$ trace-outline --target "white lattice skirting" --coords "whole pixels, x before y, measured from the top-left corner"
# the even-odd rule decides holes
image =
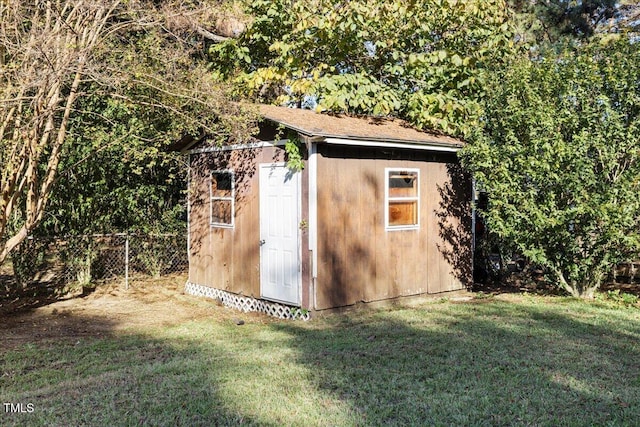
[[[306,321],[310,320],[310,313],[297,307],[293,307],[273,302],[265,301],[250,297],[242,296],[218,289],[214,288],[187,282],[185,288],[185,292],[190,295],[206,297],[219,300],[225,306],[237,309],[243,312],[259,312],[282,319],[298,320],[302,320]]]

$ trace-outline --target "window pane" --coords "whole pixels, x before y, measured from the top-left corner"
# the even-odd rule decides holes
[[[389,175],[389,197],[417,197],[417,172],[391,172]]]
[[[212,200],[212,217],[211,219],[212,223],[225,224],[231,225],[232,221],[232,202],[229,200]]]
[[[418,218],[417,201],[389,201],[389,226],[414,225],[418,224]]]
[[[228,172],[216,172],[212,174],[212,196],[217,197],[232,197],[232,174]]]

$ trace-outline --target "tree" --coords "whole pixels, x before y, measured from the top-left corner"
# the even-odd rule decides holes
[[[145,107],[137,105],[125,105],[117,99],[87,97],[79,101],[78,109],[84,113],[71,122],[67,144],[60,163],[59,172],[43,220],[32,233],[45,236],[124,232],[151,232],[162,233],[184,231],[186,207],[184,202],[186,187],[186,163],[182,154],[166,151],[157,136],[167,133],[143,120]],[[152,114],[158,126],[162,123],[169,127],[173,122],[171,116],[158,111]]]
[[[591,297],[615,264],[637,255],[640,248],[640,69],[640,45],[621,37],[602,44],[598,41],[565,50],[558,54],[545,50],[532,59],[526,57],[518,60],[498,78],[488,91],[482,128],[477,130],[470,144],[463,150],[462,159],[467,168],[472,171],[479,186],[488,192],[490,202],[483,214],[489,228],[506,244],[548,270],[558,286],[574,296]]]
[[[213,138],[250,129],[237,107],[229,104],[222,86],[212,81],[202,59],[202,34],[215,39],[207,27],[214,28],[212,11],[218,2],[194,2],[95,0],[45,0],[30,2],[7,0],[0,4],[0,252],[0,263],[42,221],[71,142],[83,143],[93,139],[105,144],[133,143],[136,148],[174,140],[185,133],[209,134]],[[97,118],[105,120],[102,125],[91,127]]]
[[[482,95],[485,71],[501,61],[510,49],[512,42],[507,9],[504,0],[461,1],[449,0],[379,1],[324,1],[259,0],[250,2],[248,13],[254,17],[252,23],[240,37],[211,47],[211,56],[222,80],[235,77],[234,82],[242,95],[261,102],[288,103],[331,111],[382,116],[400,116],[419,128],[430,128],[454,134],[462,133],[472,126],[477,112],[477,101]]]
[[[637,29],[640,12],[640,7],[635,0],[586,0],[582,1],[564,0],[545,0],[541,1],[509,0],[509,5],[513,10],[517,36],[520,40],[530,43],[555,43],[565,38],[587,39],[600,32],[620,31]]]

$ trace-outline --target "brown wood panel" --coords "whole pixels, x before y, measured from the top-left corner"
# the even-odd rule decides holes
[[[318,309],[352,304],[366,299],[366,284],[370,284],[375,278],[375,238],[372,234],[375,230],[375,219],[379,216],[376,205],[370,202],[381,193],[371,163],[361,162],[359,150],[352,147],[331,147],[331,157],[321,156],[318,163],[318,232],[319,268],[317,292]]]
[[[264,156],[266,150],[237,150],[232,152],[231,163],[236,175],[236,226],[234,230],[234,244],[231,263],[232,267],[233,292],[254,297],[260,297],[259,270],[259,218],[257,214],[258,208],[258,179],[256,163]]]
[[[470,180],[453,167],[454,156],[420,152],[320,145],[318,162],[318,275],[316,290],[317,310],[353,304],[359,301],[370,301],[428,292],[433,293],[462,288],[471,275],[471,235],[469,194],[461,189],[469,187]],[[256,297],[260,296],[259,247],[259,185],[258,164],[284,160],[284,151],[276,147],[254,150],[240,150],[219,154],[193,156],[190,196],[190,240],[191,248],[190,281]],[[384,225],[385,204],[384,199],[385,171],[388,167],[397,169],[416,168],[420,169],[420,226],[419,230],[387,231]],[[229,169],[236,172],[236,224],[234,229],[213,228],[209,224],[209,202],[208,181],[210,169]],[[303,233],[303,307],[314,300],[307,290],[310,278],[307,236]],[[308,180],[303,173],[303,219],[307,219]]]
[[[435,163],[426,172],[425,176],[427,184],[425,191],[425,200],[426,200],[424,213],[426,217],[425,226],[427,230],[427,258],[426,265],[428,266],[427,273],[428,293],[436,293],[448,289],[448,279],[449,272],[447,267],[441,261],[441,254],[440,249],[441,241],[439,233],[439,224],[437,216],[439,200],[437,189],[441,182],[442,178],[441,174],[443,165]]]
[[[452,156],[429,153],[414,153],[397,150],[369,149],[362,148],[356,153],[352,147],[321,146],[318,167],[318,233],[319,266],[317,288],[318,309],[347,305],[360,301],[370,301],[429,292],[434,293],[463,288],[465,284],[463,280],[471,268],[469,206],[457,187],[468,184],[468,178],[462,182],[452,182],[451,167]],[[385,207],[384,192],[386,175],[385,168],[404,169],[417,167],[420,171],[420,229],[385,231],[384,219]],[[453,231],[462,235],[453,237]]]
[[[345,232],[345,223],[348,219],[350,211],[349,201],[340,184],[341,180],[349,180],[348,174],[345,168],[344,150],[336,150],[331,169],[329,169],[323,156],[318,158],[318,173],[317,177],[318,187],[318,264],[318,286],[316,290],[317,303],[319,308],[328,308],[356,302],[354,297],[348,293],[348,288],[345,286],[348,260],[344,236]]]
[[[190,281],[197,283],[201,283],[205,280],[206,274],[207,257],[210,257],[209,238],[209,215],[207,210],[208,198],[208,177],[202,165],[202,158],[199,156],[191,156],[191,169],[190,186],[188,193],[190,207],[189,228],[190,259],[189,272]]]
[[[379,292],[386,292],[388,285],[384,280],[377,280],[377,270],[379,263],[384,261],[386,257],[379,258],[378,249],[378,242],[381,238],[379,223],[384,220],[384,210],[382,205],[376,201],[384,197],[384,187],[380,178],[376,159],[367,161],[360,161],[359,175],[356,179],[360,186],[360,225],[358,229],[358,234],[361,238],[358,244],[367,249],[362,250],[361,267],[361,274],[358,283],[363,283],[361,294],[361,301],[368,301]],[[360,159],[366,154],[366,150],[362,149]]]
[[[372,282],[375,285],[367,287],[366,292],[366,300],[370,301],[388,298],[392,298],[398,285],[397,280],[391,272],[395,270],[396,263],[393,255],[390,254],[388,248],[388,233],[384,227],[384,220],[386,207],[384,204],[384,198],[385,186],[384,179],[385,169],[389,164],[388,154],[378,151],[377,153],[378,157],[374,162],[374,169],[375,173],[374,177],[377,190],[377,197],[369,202],[375,205],[377,214],[375,222],[373,225],[376,237],[374,250],[375,256],[375,276]]]
[[[345,236],[351,236],[351,238],[345,239],[348,264],[351,267],[346,269],[346,283],[369,283],[371,279],[371,274],[374,270],[374,258],[371,249],[375,245],[375,241],[369,238],[369,227],[366,196],[368,191],[363,184],[364,178],[363,163],[360,159],[362,148],[358,148],[357,152],[353,154],[356,158],[346,159],[350,182],[348,186],[349,203],[348,214],[348,221],[344,224]],[[357,301],[364,301],[366,286],[349,286],[352,297]]]
[[[190,281],[196,283],[254,297],[260,297],[259,242],[259,185],[258,164],[284,160],[284,150],[276,147],[267,147],[262,149],[240,150],[194,155],[192,161],[192,170],[190,196],[190,242],[191,248]],[[209,172],[215,169],[234,169],[236,184],[235,227],[231,229],[212,227],[209,223],[209,192],[208,188]]]
[[[431,225],[431,256],[436,267],[431,278],[429,291],[433,293],[459,289],[470,286],[472,278],[472,269],[471,198],[471,182],[469,178],[457,164],[440,164],[432,170],[435,187],[431,187],[432,197],[438,202],[430,207]]]
[[[384,230],[384,219],[380,220],[380,227],[384,232],[381,247],[387,254],[390,264],[385,270],[381,270],[382,277],[392,285],[387,293],[374,295],[372,299],[392,298],[398,296],[418,294],[426,292],[423,268],[425,264],[424,254],[418,252],[419,242],[425,238],[424,195],[420,194],[420,228],[411,230]],[[382,160],[379,174],[382,186],[384,187],[387,176],[384,168],[403,169],[420,169],[419,177],[420,181],[420,192],[424,193],[425,185],[424,174],[427,167],[421,162],[414,161],[415,153],[407,153],[405,158],[396,153],[395,160],[386,161]],[[383,197],[379,200],[384,210],[388,209]]]

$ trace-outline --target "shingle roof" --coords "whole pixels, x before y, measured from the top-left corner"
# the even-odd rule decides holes
[[[399,119],[364,117],[318,113],[311,110],[298,109],[268,105],[259,105],[260,114],[267,119],[284,125],[289,128],[311,137],[339,138],[369,141],[400,142],[421,145],[432,145],[452,147],[461,147],[465,144],[456,138],[420,131],[413,128],[407,123]]]

